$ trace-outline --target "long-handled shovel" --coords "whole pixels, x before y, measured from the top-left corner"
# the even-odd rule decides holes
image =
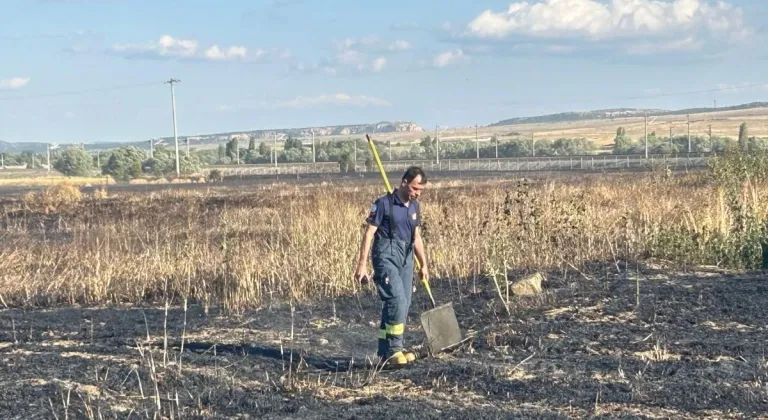
[[[430,352],[434,354],[459,344],[463,341],[462,336],[454,310],[451,302],[437,307],[431,291],[428,278],[424,277],[422,281],[431,301],[433,308],[421,314],[421,322],[426,334]],[[384,181],[387,192],[391,193],[392,189],[374,144],[370,136],[366,134],[366,138],[381,175]],[[415,261],[416,268],[420,270],[420,264],[417,258]]]

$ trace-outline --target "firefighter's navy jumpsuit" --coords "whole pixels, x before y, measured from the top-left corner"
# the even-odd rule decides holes
[[[394,191],[377,199],[371,209],[367,222],[378,227],[374,238],[371,254],[374,272],[373,279],[383,304],[379,333],[378,356],[386,358],[403,349],[403,337],[407,315],[411,302],[413,283],[414,251],[414,236],[416,227],[420,224],[419,202],[411,199],[407,208]],[[391,226],[395,226],[396,235],[392,235]]]

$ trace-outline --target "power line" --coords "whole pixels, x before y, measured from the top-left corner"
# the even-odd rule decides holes
[[[18,96],[0,96],[0,101],[24,100],[31,99],[45,98],[76,95],[91,93],[95,93],[119,90],[143,87],[156,86],[164,84],[166,82],[150,82],[152,83],[147,83],[128,85],[120,85],[116,86],[75,91],[70,91],[45,94]]]

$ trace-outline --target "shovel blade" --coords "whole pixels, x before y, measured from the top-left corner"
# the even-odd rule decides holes
[[[448,303],[427,311],[421,314],[421,322],[427,337],[427,342],[430,352],[434,354],[442,351],[458,344],[462,341],[462,337],[452,303]]]

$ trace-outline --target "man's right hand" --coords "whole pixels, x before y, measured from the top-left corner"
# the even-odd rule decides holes
[[[358,266],[355,272],[354,276],[356,281],[363,285],[365,285],[368,283],[369,277],[367,270],[367,268],[365,264],[358,264]]]

